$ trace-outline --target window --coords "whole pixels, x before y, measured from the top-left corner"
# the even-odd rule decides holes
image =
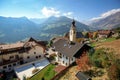
[[[13,63],[13,66],[16,66],[16,63]]]
[[[73,61],[73,57],[71,60]]]
[[[38,56],[35,57],[38,58]]]
[[[39,59],[41,56],[42,55],[39,55]]]
[[[62,59],[62,54],[61,53],[58,55],[60,59],[61,57]]]
[[[29,56],[26,58],[29,59]]]
[[[36,52],[33,53],[36,54]]]
[[[8,67],[11,67],[11,65],[8,65]]]
[[[65,58],[68,59],[68,57]]]
[[[8,69],[11,70],[11,68]]]
[[[75,30],[73,33],[75,34]]]
[[[66,65],[67,67],[67,62]]]
[[[19,64],[20,64],[20,62],[16,63]]]
[[[10,56],[9,59],[14,58],[14,56]]]
[[[55,51],[55,49],[52,49],[52,51]]]
[[[60,55],[62,55],[61,52]]]
[[[3,66],[3,69],[6,69],[7,67],[8,66]]]
[[[63,63],[64,65],[64,60]]]

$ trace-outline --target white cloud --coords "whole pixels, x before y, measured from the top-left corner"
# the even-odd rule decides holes
[[[71,18],[73,17],[71,17],[73,13],[74,12],[66,12],[62,13],[62,12],[54,8],[50,7],[43,7],[41,11],[42,15],[47,18],[51,16],[60,17],[61,16],[65,16]]]
[[[66,12],[68,13],[63,13],[63,17],[64,16],[71,18],[72,18],[72,16],[73,12]]]
[[[41,9],[42,14],[46,17],[54,16],[59,17],[60,15],[60,11],[59,11],[54,8],[50,7],[51,8],[43,7],[42,11]]]
[[[120,12],[120,9],[114,9],[109,11],[108,11],[102,14],[98,17],[93,18],[90,20],[96,20],[105,18],[118,12]]]

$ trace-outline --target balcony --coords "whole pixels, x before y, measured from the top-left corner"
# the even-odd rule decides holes
[[[4,58],[2,62],[0,62],[0,66],[12,63],[17,62],[21,60],[24,60],[22,59],[24,58],[21,57],[17,58],[13,60],[5,60]]]

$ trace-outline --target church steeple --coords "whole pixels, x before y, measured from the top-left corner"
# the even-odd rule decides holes
[[[73,18],[72,25],[73,26],[75,27],[75,20]]]
[[[73,19],[70,30],[69,35],[70,41],[76,42],[76,31],[75,20]]]

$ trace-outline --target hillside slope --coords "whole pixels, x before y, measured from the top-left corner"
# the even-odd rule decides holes
[[[43,36],[43,35],[49,38],[57,35],[63,35],[70,30],[70,26],[71,26],[72,19],[68,18],[64,16],[63,16],[56,18],[58,17],[53,17],[53,16],[49,18],[43,23],[39,25],[42,26],[42,32],[41,36]],[[76,22],[77,31],[89,31],[89,26],[86,25],[77,21]]]
[[[92,28],[101,29],[110,29],[118,27],[120,27],[120,12],[117,12],[117,13],[110,15],[102,19],[94,20],[89,24]]]

